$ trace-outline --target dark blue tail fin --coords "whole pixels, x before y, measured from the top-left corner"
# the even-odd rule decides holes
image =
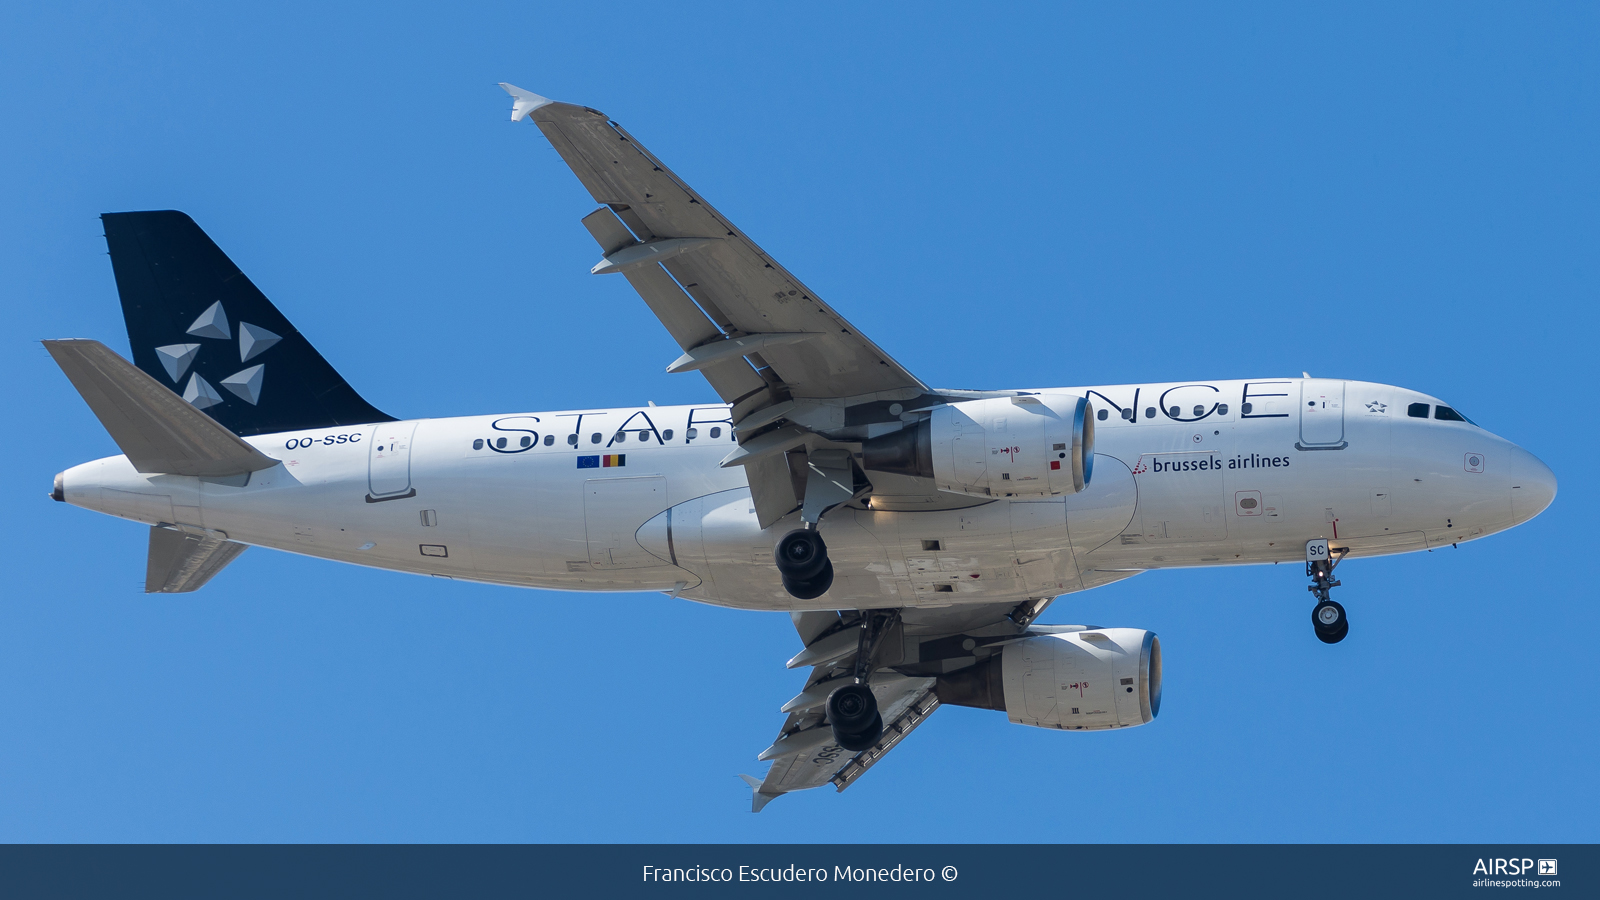
[[[365,401],[186,214],[176,211],[106,213],[102,217],[135,365],[240,436],[394,420]]]

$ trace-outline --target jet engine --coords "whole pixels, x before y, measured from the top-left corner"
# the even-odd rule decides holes
[[[1088,398],[1056,395],[1028,395],[967,401],[934,408],[930,417],[906,429],[867,441],[863,447],[862,468],[932,478],[938,490],[982,497],[1035,497],[1077,493],[1086,487],[1091,479],[1094,454],[1094,422]]]
[[[968,668],[937,677],[935,691],[941,703],[1005,711],[1012,723],[1067,730],[1102,730],[1147,724],[1159,714],[1162,684],[1161,644],[1153,632],[1128,628],[1104,628],[1034,636],[1002,645],[999,652]]]

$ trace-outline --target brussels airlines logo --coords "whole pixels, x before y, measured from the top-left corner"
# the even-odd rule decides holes
[[[1230,458],[1209,454],[1180,454],[1151,455],[1148,461],[1143,454],[1132,469],[1132,474],[1194,472],[1200,472],[1226,469],[1230,470],[1270,468],[1287,468],[1290,464],[1290,457],[1267,457],[1252,453],[1236,455]]]
[[[183,399],[202,410],[224,403],[224,399],[217,389],[197,372],[189,372],[201,350],[207,346],[200,343],[176,343],[154,348],[158,360],[174,384],[181,384],[186,373],[190,375],[181,392]],[[233,336],[229,321],[221,301],[217,301],[198,317],[186,331],[188,335],[205,340],[232,341]],[[251,405],[257,405],[261,395],[265,365],[257,364],[242,369],[219,381],[220,386]],[[281,336],[248,322],[239,322],[238,343],[241,363],[247,362],[260,355],[282,340]]]

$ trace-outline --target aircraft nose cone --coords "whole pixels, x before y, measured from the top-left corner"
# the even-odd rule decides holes
[[[1552,471],[1535,456],[1519,448],[1512,483],[1512,511],[1515,522],[1519,524],[1533,518],[1542,512],[1552,503],[1557,491],[1557,481]]]

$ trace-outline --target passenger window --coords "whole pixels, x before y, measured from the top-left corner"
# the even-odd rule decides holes
[[[1204,416],[1205,413],[1205,409],[1203,405],[1196,405],[1193,410],[1193,415],[1198,418]]]
[[[1179,418],[1181,415],[1181,410],[1176,406],[1170,408],[1168,412],[1170,417],[1175,418]]]
[[[638,433],[638,437],[639,441],[644,442],[648,442],[650,436],[650,432],[646,430],[643,430]]]
[[[714,427],[710,429],[709,436],[714,439],[720,438],[721,432],[720,427]]]
[[[506,447],[507,441],[506,437],[501,437],[495,440],[495,447],[502,449]]]
[[[686,438],[690,440],[695,439],[698,435],[698,429],[692,427],[686,428]]]
[[[472,446],[474,450],[479,450],[483,449],[484,445],[484,441],[481,439],[474,439]]]
[[[554,442],[554,435],[547,435],[544,437],[543,444],[546,446],[552,446]]]
[[[1121,418],[1130,421],[1133,419],[1135,411],[1131,408],[1121,410]]]
[[[591,436],[591,444],[597,444],[601,443],[602,439],[602,435],[599,433],[593,433]]]
[[[1157,411],[1155,407],[1148,407],[1145,411],[1145,418],[1148,420],[1153,419],[1157,416]]]
[[[1247,402],[1241,403],[1241,413],[1244,415],[1250,415],[1253,409],[1253,404]]]
[[[625,443],[627,439],[627,432],[618,432],[613,439],[613,443]]]
[[[674,431],[671,429],[667,429],[662,432],[662,437],[663,441],[668,441],[672,440]]]
[[[1107,420],[1109,415],[1108,410],[1104,409],[1100,409],[1097,413],[1097,420],[1103,421]]]
[[[1465,422],[1469,424],[1475,424],[1469,419],[1452,408],[1443,405],[1435,406],[1435,417],[1437,420],[1450,421],[1458,421]]]
[[[532,442],[532,437],[525,435],[520,440],[520,445],[525,448],[531,446]]]
[[[1407,416],[1417,418],[1428,418],[1429,410],[1429,404],[1425,403],[1413,403],[1408,406]]]
[[[1227,416],[1229,408],[1228,404],[1218,404],[1216,411],[1219,416]]]
[[[575,433],[568,436],[567,443],[571,446],[576,446],[579,441],[579,436]]]

